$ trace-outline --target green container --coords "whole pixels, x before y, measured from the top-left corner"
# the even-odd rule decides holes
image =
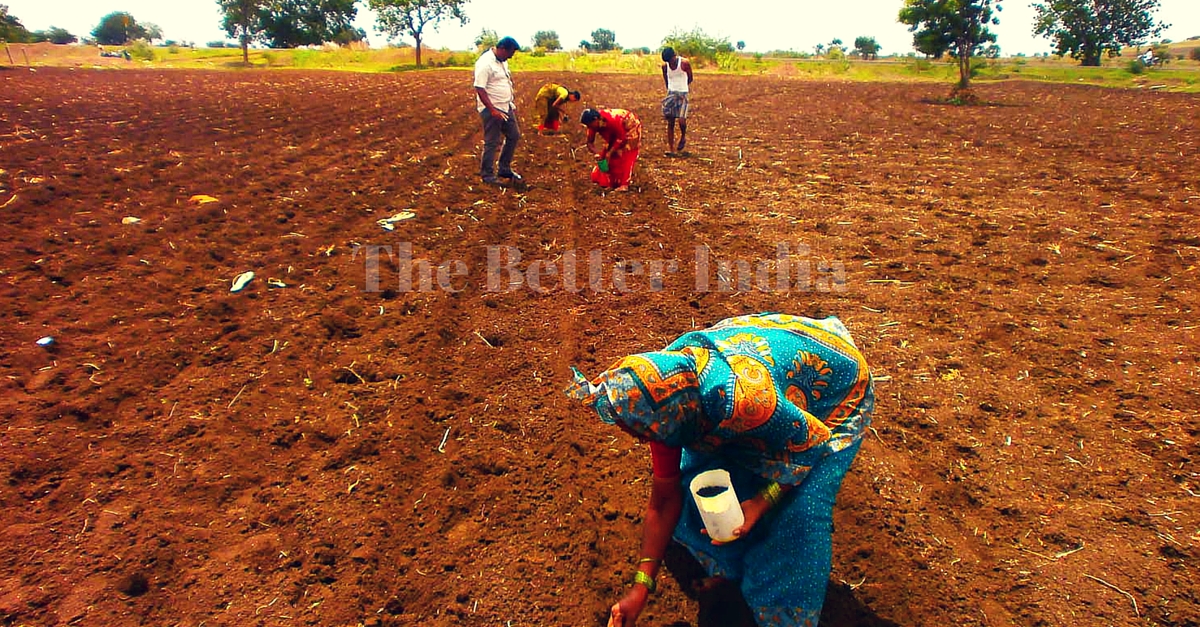
[[[607,159],[603,159],[599,161],[598,166],[599,170],[604,173],[609,173],[609,163]]]

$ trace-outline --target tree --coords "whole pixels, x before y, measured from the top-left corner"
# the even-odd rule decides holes
[[[695,61],[701,61],[716,63],[718,53],[732,53],[733,47],[726,38],[718,38],[707,34],[698,26],[689,31],[674,30],[663,39],[662,45],[672,47],[677,54]]]
[[[103,45],[123,45],[133,40],[146,38],[146,32],[128,12],[119,11],[110,13],[102,18],[100,22],[91,33],[97,43]]]
[[[914,34],[913,47],[919,52],[935,59],[941,59],[951,48],[954,42],[946,33],[930,30],[923,30]]]
[[[480,34],[475,38],[474,42],[477,52],[483,52],[494,47],[498,42],[500,37],[495,30],[485,28],[481,30]]]
[[[1082,66],[1099,66],[1102,53],[1118,57],[1123,46],[1139,45],[1151,37],[1157,36],[1168,24],[1156,24],[1152,13],[1159,9],[1159,0],[1050,0],[1033,6],[1037,14],[1034,33],[1054,41],[1057,55],[1069,54],[1073,58],[1081,60]]]
[[[814,46],[815,54],[820,57],[824,52],[826,47],[824,43],[819,43]]]
[[[250,42],[261,38],[264,33],[265,24],[264,17],[266,0],[216,0],[223,15],[221,26],[227,34],[240,41],[243,57],[243,63],[248,64],[248,47]]]
[[[52,26],[44,31],[36,31],[31,34],[31,41],[35,43],[40,42],[48,42],[59,45],[72,44],[77,42],[78,38],[65,29],[56,26]]]
[[[287,48],[308,45],[317,45],[336,40],[344,31],[353,29],[352,23],[357,13],[356,0],[269,0],[260,14],[262,37],[272,48]]]
[[[9,14],[7,5],[0,4],[0,41],[18,43],[28,41],[30,37],[30,33],[15,16]]]
[[[341,46],[347,46],[353,43],[366,41],[367,37],[365,32],[360,28],[348,28],[341,31],[334,36],[333,42]]]
[[[619,48],[619,46],[616,42],[614,32],[606,29],[597,29],[591,33],[591,44],[588,49],[603,52]]]
[[[736,44],[736,47],[738,51],[742,51],[744,50],[746,45],[744,41],[739,40]]]
[[[881,48],[874,37],[860,36],[855,39],[855,49],[863,59],[871,60],[877,57],[878,52]]]
[[[163,39],[163,34],[160,27],[152,23],[147,22],[141,25],[143,37],[147,42],[151,42]]]
[[[559,37],[556,31],[539,31],[534,34],[533,40],[534,46],[549,51],[556,51],[562,48]]]
[[[993,10],[1000,11],[999,0],[905,0],[905,5],[899,12],[899,21],[909,26],[909,30],[914,33],[914,46],[927,54],[931,54],[919,46],[923,44],[946,44],[949,52],[956,57],[959,71],[959,80],[955,92],[968,91],[971,75],[970,59],[981,46],[996,42],[996,37],[987,27],[1000,23],[993,15]]]
[[[368,0],[369,7],[377,13],[377,30],[391,39],[401,36],[408,36],[414,38],[416,54],[416,66],[421,66],[421,44],[425,28],[430,26],[435,30],[443,19],[457,19],[463,26],[469,21],[462,8],[468,0]]]

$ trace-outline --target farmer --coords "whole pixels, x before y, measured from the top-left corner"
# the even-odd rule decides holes
[[[494,47],[481,55],[475,64],[474,73],[474,86],[477,99],[477,109],[482,123],[484,138],[484,147],[481,159],[480,175],[483,183],[493,185],[502,185],[492,167],[503,135],[504,142],[499,157],[499,176],[519,185],[524,179],[512,169],[512,160],[520,137],[513,92],[513,83],[507,62],[519,47],[515,39],[504,36]]]
[[[581,122],[587,129],[586,145],[589,151],[593,153],[599,162],[591,175],[592,180],[602,187],[613,188],[617,191],[628,191],[632,173],[640,152],[641,123],[638,117],[629,110],[597,108],[585,110],[581,115]],[[601,136],[607,143],[607,147],[599,151],[595,150],[594,142],[597,135]]]
[[[569,117],[564,113],[562,107],[568,102],[578,102],[581,98],[580,91],[570,91],[566,88],[555,83],[546,83],[537,93],[535,99],[535,111],[540,122],[537,127],[538,131],[544,134],[553,134],[559,130],[561,121],[569,121]]]
[[[671,537],[686,547],[708,571],[708,590],[722,583],[737,583],[759,626],[815,626],[818,622],[831,569],[832,508],[843,479],[859,448],[875,402],[867,363],[838,318],[813,319],[779,314],[756,314],[727,319],[706,330],[687,333],[662,350],[625,357],[590,381],[577,371],[567,394],[595,411],[602,420],[649,444],[653,475],[633,587],[610,609],[610,626],[633,627],[656,586],[656,574]],[[699,473],[718,467],[729,471],[746,520],[728,543],[709,540],[693,498],[684,496],[685,486]]]
[[[666,46],[660,55],[663,61],[662,72],[667,93],[662,102],[662,113],[666,121],[668,146],[666,155],[671,156],[684,151],[686,142],[689,91],[693,78],[692,67],[687,59],[677,56],[672,47]],[[678,120],[680,136],[678,145],[675,144],[675,124]]]

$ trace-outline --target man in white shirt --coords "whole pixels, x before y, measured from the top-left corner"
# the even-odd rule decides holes
[[[662,112],[667,124],[668,156],[674,156],[677,152],[683,153],[686,143],[689,92],[693,77],[692,68],[688,60],[677,55],[672,47],[666,46],[660,55],[663,61],[662,72],[667,94],[662,103]],[[678,121],[680,132],[680,140],[676,146],[674,139],[675,122]]]
[[[483,184],[502,185],[501,178],[509,179],[513,185],[523,184],[523,178],[512,169],[512,159],[521,135],[517,119],[512,81],[507,62],[520,47],[512,37],[504,37],[491,49],[481,55],[474,67],[474,86],[477,99],[477,109],[483,126],[484,142],[480,173]],[[502,136],[504,141],[499,157],[499,179],[493,168],[497,150],[500,146]]]

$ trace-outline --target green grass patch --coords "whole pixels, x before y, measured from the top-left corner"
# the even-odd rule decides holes
[[[1200,61],[1174,60],[1164,67],[1140,68],[1132,64],[1130,56],[1105,59],[1103,67],[1083,67],[1073,60],[1041,57],[976,60],[975,84],[986,85],[988,81],[1025,80],[1122,88],[1149,88],[1200,93]],[[715,62],[696,68],[696,72],[735,75],[766,75],[800,79],[870,81],[924,81],[946,83],[949,88],[957,81],[957,69],[952,59],[933,60],[916,57],[887,57],[870,61],[848,58],[839,59],[731,53],[719,55]],[[332,47],[323,49],[249,50],[250,67],[381,72],[420,71],[437,68],[471,68],[478,56],[475,51],[423,50],[421,68],[415,66],[415,52],[411,47],[362,50]],[[537,54],[518,53],[509,64],[517,72],[617,73],[658,75],[661,61],[656,54],[611,52],[587,53],[561,51]],[[130,51],[145,64],[166,67],[201,69],[244,68],[240,48],[145,47]],[[81,47],[64,47],[64,51],[77,50],[76,55],[91,55],[91,51]]]

